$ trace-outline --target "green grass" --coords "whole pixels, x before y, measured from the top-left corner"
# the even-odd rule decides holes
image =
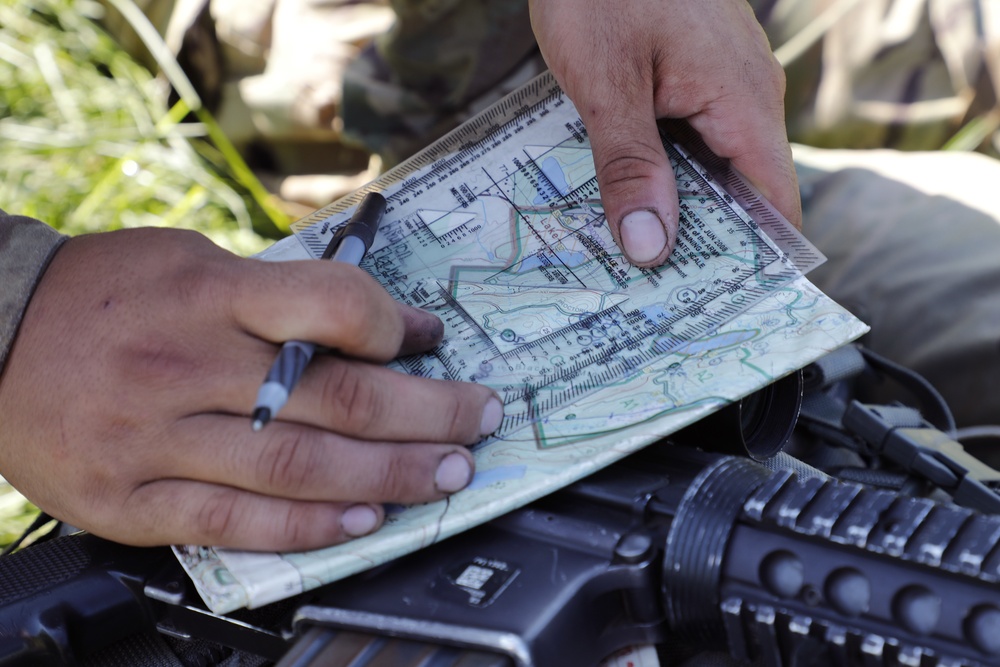
[[[18,538],[29,525],[38,513],[37,509],[8,484],[4,483],[0,487],[0,547],[5,547]]]
[[[65,0],[1,0],[0,15],[0,208],[36,217],[70,234],[143,226],[180,226],[201,231],[223,246],[246,255],[262,248],[266,242],[259,232],[275,237],[290,222],[276,210],[265,192],[215,126],[212,118],[188,99],[169,110],[163,102],[162,85],[118,47],[91,19],[100,8],[94,3]],[[200,123],[178,122],[193,110]]]

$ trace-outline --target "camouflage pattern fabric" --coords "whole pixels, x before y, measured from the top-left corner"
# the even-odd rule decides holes
[[[750,0],[787,74],[786,110],[790,139],[811,145],[840,148],[938,149],[972,120],[985,116],[972,133],[972,147],[996,154],[1000,117],[996,96],[1000,86],[1000,4],[986,0]],[[516,66],[530,58],[540,67],[531,37],[526,0],[392,0],[398,17],[394,28],[349,65],[345,74],[343,119],[347,135],[388,156],[391,164],[407,156],[480,109],[485,91],[505,92],[518,80]]]
[[[392,29],[349,64],[345,72],[341,113],[346,137],[381,155],[387,167],[396,164],[544,70],[545,66],[536,47],[529,20],[527,0],[391,0],[397,17]]]

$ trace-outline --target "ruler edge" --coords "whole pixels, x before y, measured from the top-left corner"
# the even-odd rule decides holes
[[[436,166],[443,159],[459,159],[463,151],[486,140],[509,124],[529,115],[537,108],[546,106],[549,100],[564,93],[552,73],[547,70],[517,88],[370,182],[293,223],[291,227],[309,255],[316,257],[323,242],[317,242],[315,251],[311,248],[306,237],[309,231],[339,215],[344,215],[370,192],[385,192],[390,186],[394,190],[387,196],[390,200],[418,183],[412,179],[419,174],[420,178],[437,172]],[[754,231],[770,240],[771,244],[790,264],[791,276],[780,281],[785,285],[823,263],[827,258],[768,201],[746,177],[732,166],[729,159],[716,155],[697,132],[684,119],[658,119],[662,140],[668,141],[686,163],[705,180],[709,187],[721,195],[728,194],[756,227]],[[528,420],[533,422],[544,417],[537,415]],[[421,174],[429,166],[431,171]]]

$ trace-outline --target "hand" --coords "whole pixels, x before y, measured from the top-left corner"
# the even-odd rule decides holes
[[[443,328],[435,316],[397,304],[363,270],[342,263],[312,261],[273,263],[237,258],[192,232],[146,229],[71,238],[57,253],[29,305],[0,383],[0,472],[27,497],[51,515],[105,537],[130,544],[195,543],[270,550],[300,550],[334,544],[372,531],[383,521],[382,502],[410,503],[437,500],[465,486],[472,476],[472,459],[465,447],[499,426],[503,406],[486,387],[410,377],[378,365],[400,354],[426,349],[439,342]],[[278,419],[256,434],[249,419],[257,391],[282,341],[299,338],[337,349],[341,354],[316,356]]]
[[[801,226],[801,210],[795,174],[784,125],[784,76],[746,0],[630,0],[626,4],[601,0],[530,0],[532,26],[546,63],[578,109],[590,136],[605,214],[615,238],[630,261],[639,267],[663,264],[675,244],[678,224],[678,198],[673,174],[658,136],[655,119],[666,117],[687,119],[716,154],[728,158],[795,226]]]

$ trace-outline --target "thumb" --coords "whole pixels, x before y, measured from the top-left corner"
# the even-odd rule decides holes
[[[655,119],[652,89],[645,100],[626,100],[609,96],[604,99],[615,99],[615,104],[608,106],[580,105],[582,117],[590,138],[598,182],[605,215],[615,239],[630,262],[639,267],[657,266],[665,262],[675,244],[678,228],[678,199],[673,170],[661,142]]]

